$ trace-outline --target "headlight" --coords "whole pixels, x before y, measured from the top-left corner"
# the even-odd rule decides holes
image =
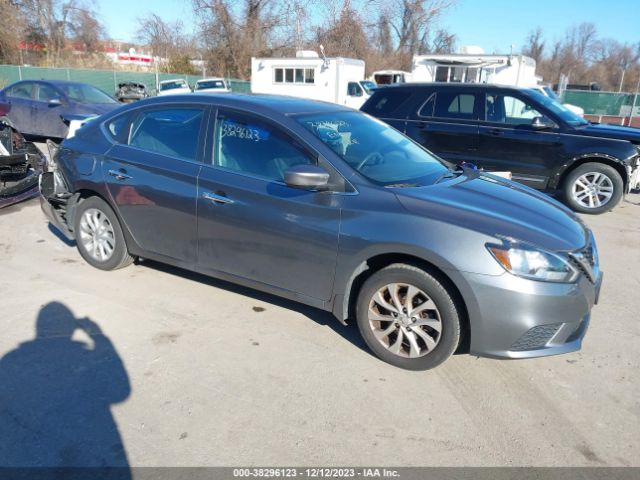
[[[526,278],[540,281],[564,283],[571,283],[577,279],[579,272],[570,264],[568,259],[557,254],[538,249],[535,247],[524,244],[507,243],[503,245],[487,244],[487,248],[493,256],[509,273]]]

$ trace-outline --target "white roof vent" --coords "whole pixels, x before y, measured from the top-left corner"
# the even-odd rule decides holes
[[[296,53],[296,58],[319,58],[319,57],[318,53],[312,50],[298,50]]]
[[[461,54],[474,55],[481,55],[485,54],[485,53],[484,49],[479,46],[473,45],[469,45],[465,46],[462,46],[459,48],[457,53]]]

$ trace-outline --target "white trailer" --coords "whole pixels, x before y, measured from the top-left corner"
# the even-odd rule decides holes
[[[536,85],[543,79],[535,74],[536,62],[532,58],[522,55],[492,55],[473,53],[465,53],[461,54],[437,55],[417,55],[413,57],[413,64],[411,82],[447,82],[490,83],[523,87],[531,87]]]
[[[358,109],[369,97],[375,85],[371,82],[364,80],[365,70],[365,63],[361,60],[338,57],[334,58],[320,58],[316,52],[310,51],[298,51],[295,58],[251,58],[251,92],[259,93],[285,95],[337,103]]]
[[[398,70],[381,70],[373,72],[371,79],[373,81],[379,86],[382,85],[388,85],[400,83],[404,83],[409,82],[411,77],[411,73],[406,71]]]

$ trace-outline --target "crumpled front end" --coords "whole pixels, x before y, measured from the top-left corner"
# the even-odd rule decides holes
[[[47,169],[46,159],[33,143],[27,142],[6,117],[0,117],[0,208],[5,207],[36,196],[38,192],[38,179],[40,174]]]

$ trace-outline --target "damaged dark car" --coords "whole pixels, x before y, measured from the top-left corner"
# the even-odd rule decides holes
[[[41,172],[46,171],[46,160],[34,144],[26,141],[22,135],[16,130],[11,122],[6,116],[10,109],[9,105],[0,102],[0,208],[19,202],[37,195],[38,191],[38,179]]]
[[[145,84],[137,82],[130,81],[128,82],[122,82],[118,84],[118,89],[115,94],[117,100],[122,103],[131,103],[148,97],[149,96],[147,88]]]

